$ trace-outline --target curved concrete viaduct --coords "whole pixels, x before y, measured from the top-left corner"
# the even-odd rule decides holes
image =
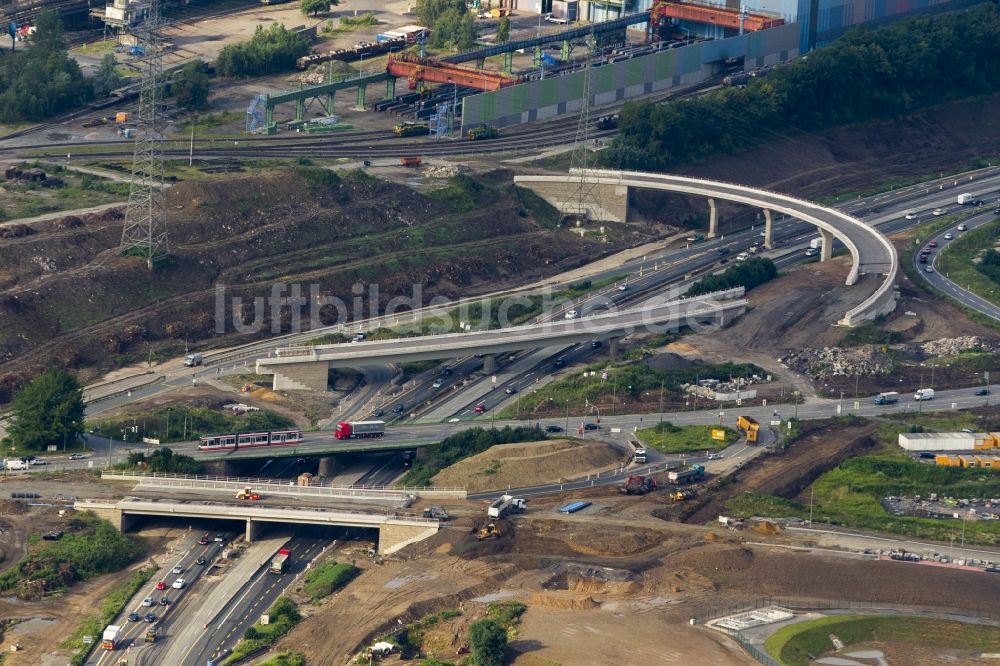
[[[847,285],[854,285],[862,274],[882,274],[886,279],[868,299],[845,314],[839,323],[852,326],[893,311],[895,307],[894,285],[898,270],[898,258],[895,249],[885,236],[863,222],[837,210],[790,196],[735,184],[666,174],[596,169],[583,171],[575,169],[568,175],[549,176],[543,175],[515,176],[515,183],[530,188],[565,213],[585,215],[593,219],[624,222],[627,218],[629,188],[655,189],[707,197],[710,208],[710,237],[715,235],[717,227],[716,198],[762,208],[765,213],[765,246],[771,248],[772,211],[776,211],[816,225],[823,239],[822,260],[828,260],[832,253],[832,238],[840,240],[851,252],[853,263],[846,280]]]
[[[258,374],[274,374],[274,390],[302,389],[326,391],[328,368],[451,358],[470,353],[491,354],[530,348],[573,344],[597,338],[613,338],[643,330],[672,330],[685,326],[721,326],[745,311],[747,301],[741,297],[744,291],[740,288],[692,298],[668,301],[654,298],[635,308],[566,320],[559,320],[498,329],[350,343],[282,348],[276,351],[276,356],[256,360]],[[491,364],[489,357],[485,365],[487,373]]]

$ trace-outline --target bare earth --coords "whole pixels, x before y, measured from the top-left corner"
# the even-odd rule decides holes
[[[438,473],[433,479],[434,485],[441,487],[464,487],[471,492],[544,484],[618,467],[624,460],[623,453],[606,444],[597,442],[577,442],[566,440],[547,441],[494,446],[482,453],[464,460]]]

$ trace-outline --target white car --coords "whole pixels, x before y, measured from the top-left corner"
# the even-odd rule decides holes
[[[917,215],[914,213],[908,213],[904,216],[906,220],[911,220],[916,219]]]
[[[941,216],[947,213],[947,210],[943,208],[937,208],[932,211],[932,215],[935,216]]]
[[[579,312],[576,310],[570,310],[565,313],[565,319],[569,320],[571,319],[575,319],[579,317]]]
[[[808,248],[805,252],[805,256],[809,257],[813,257],[819,255],[820,251],[816,248]]]
[[[432,386],[435,388],[439,388],[443,386],[444,380],[439,378],[433,382]]]
[[[741,253],[736,257],[736,261],[740,262],[745,261],[749,259],[749,254],[745,253]]]
[[[628,290],[628,285],[626,284],[622,284],[618,286],[618,290],[623,292]]]
[[[950,233],[947,233],[942,237],[946,240],[951,240],[954,238],[953,234],[949,232]]]
[[[722,454],[710,453],[705,457],[709,460],[717,460],[722,458]]]
[[[186,585],[186,580],[182,578],[178,578],[173,582],[172,587],[174,589],[183,589]]]
[[[184,569],[183,567],[178,565],[173,568],[172,571],[173,574],[179,574],[183,573]]]
[[[143,599],[143,600],[141,604],[143,607],[149,607],[154,606],[155,602],[152,596],[148,596]]]
[[[962,232],[967,231],[967,227],[964,223],[959,225],[958,224],[957,231]]]
[[[36,458],[32,460],[31,459],[30,464],[33,466],[47,465],[48,461],[45,460],[40,458]]]

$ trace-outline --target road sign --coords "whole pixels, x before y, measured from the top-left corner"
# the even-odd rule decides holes
[[[713,440],[724,441],[726,438],[726,430],[718,428],[713,428],[711,431],[711,437]]]

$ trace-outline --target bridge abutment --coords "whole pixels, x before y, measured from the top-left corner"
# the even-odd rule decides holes
[[[391,554],[409,545],[423,540],[435,535],[439,528],[438,523],[415,523],[411,521],[403,520],[389,519],[379,528],[379,538],[378,553],[384,555]]]
[[[558,182],[532,183],[531,189],[562,213],[569,214],[585,214],[589,220],[626,223],[628,216],[628,185],[601,184],[587,181],[574,174]],[[581,197],[581,186],[585,191],[585,196]],[[584,210],[580,210],[581,204]]]
[[[327,388],[329,371],[328,364],[323,362],[314,362],[312,363],[298,363],[278,364],[263,366],[258,365],[258,372],[265,374],[273,374],[273,390],[309,390],[326,392]]]

